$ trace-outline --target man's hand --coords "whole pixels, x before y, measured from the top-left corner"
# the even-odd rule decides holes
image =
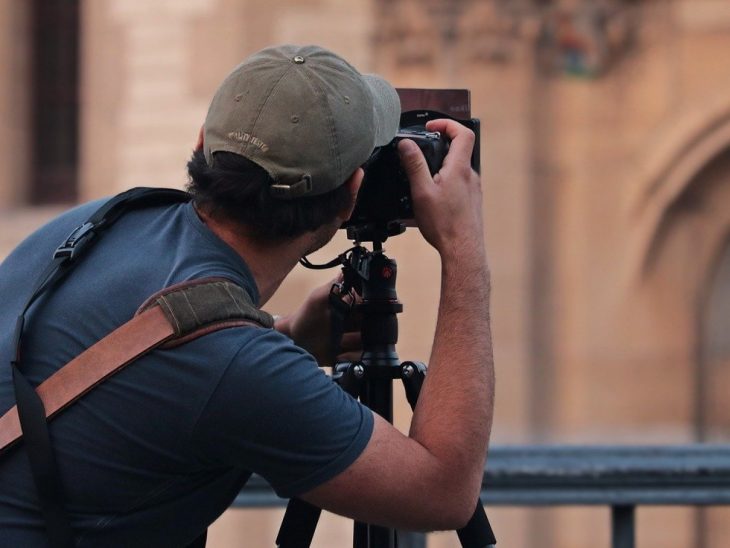
[[[312,291],[299,309],[290,315],[276,319],[274,328],[289,337],[298,345],[312,354],[320,366],[328,367],[333,365],[331,342],[331,328],[332,315],[329,300],[329,295],[333,285],[342,282],[342,274],[338,277]],[[355,361],[360,358],[362,350],[362,342],[359,327],[352,320],[345,323],[345,332],[342,337],[340,354],[336,357],[336,361]],[[348,295],[344,297],[346,302],[351,305],[352,298]]]
[[[428,122],[426,126],[428,130],[441,132],[451,140],[450,148],[440,171],[432,177],[422,153],[415,143],[407,139],[399,142],[399,151],[403,166],[409,178],[416,222],[425,239],[442,255],[454,252],[475,252],[465,247],[477,245],[476,250],[483,249],[482,195],[479,175],[471,167],[470,161],[475,139],[474,132],[455,121],[442,119]]]

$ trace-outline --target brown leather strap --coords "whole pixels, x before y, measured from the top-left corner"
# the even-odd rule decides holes
[[[107,378],[150,351],[158,347],[171,348],[220,329],[242,326],[273,327],[273,317],[255,307],[246,291],[227,279],[205,278],[180,283],[166,288],[149,298],[138,311],[134,318],[109,334],[69,362],[36,388],[46,412],[46,420],[50,419]],[[15,405],[0,418],[0,455],[22,437],[17,409]]]
[[[49,419],[75,401],[95,386],[133,361],[175,336],[175,331],[160,306],[154,306],[135,317],[90,347],[57,371],[36,389],[44,405],[47,419]],[[22,437],[17,410],[15,406],[0,418],[0,455]]]

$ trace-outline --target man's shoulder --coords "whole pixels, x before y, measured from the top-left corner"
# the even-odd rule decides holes
[[[211,396],[225,399],[236,398],[245,392],[252,390],[262,395],[286,394],[291,391],[298,391],[309,386],[321,386],[321,382],[330,382],[313,357],[305,350],[298,346],[288,337],[271,328],[248,326],[221,330],[204,336],[180,348],[180,360],[200,363],[204,356],[215,356],[214,363],[208,364],[214,369],[218,369],[218,387]]]
[[[245,366],[263,363],[270,364],[281,362],[292,362],[305,363],[317,367],[317,363],[307,351],[298,346],[287,336],[272,328],[252,324],[220,330],[201,337],[192,343],[211,350],[215,349],[219,351],[223,348],[227,348],[231,357],[230,361],[233,366]]]

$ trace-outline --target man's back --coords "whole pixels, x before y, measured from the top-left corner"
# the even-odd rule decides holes
[[[373,418],[323,376],[311,357],[273,330],[248,327],[219,331],[173,350],[158,350],[103,383],[51,422],[51,436],[79,545],[181,546],[191,542],[228,506],[253,470],[265,476],[282,495],[298,494],[339,473],[356,458],[369,439]],[[258,291],[248,267],[236,253],[205,227],[189,204],[129,212],[105,235],[69,276],[31,308],[22,347],[22,370],[34,385],[133,316],[138,306],[155,291],[185,280],[222,276],[244,287],[257,303]],[[32,287],[35,275],[45,267],[57,245],[98,207],[98,202],[71,211],[28,238],[0,267],[0,361],[0,413],[14,404],[9,366],[12,325]],[[23,444],[0,457],[0,528],[8,545],[44,546],[45,534]],[[296,410],[295,419],[287,420],[287,407]],[[329,418],[332,428],[322,428]]]

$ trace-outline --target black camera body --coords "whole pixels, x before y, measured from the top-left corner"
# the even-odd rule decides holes
[[[479,119],[460,120],[443,113],[430,110],[413,110],[401,114],[401,128],[395,138],[388,144],[375,150],[363,167],[365,174],[353,215],[341,226],[354,233],[364,228],[373,229],[381,234],[385,231],[391,231],[393,223],[403,226],[412,225],[414,216],[409,181],[401,165],[397,148],[400,141],[407,138],[413,140],[422,151],[432,175],[436,174],[441,168],[449,149],[450,142],[444,135],[426,130],[425,124],[430,120],[445,118],[455,120],[474,131],[476,139],[471,161],[472,167],[478,173],[480,168],[479,143]]]

